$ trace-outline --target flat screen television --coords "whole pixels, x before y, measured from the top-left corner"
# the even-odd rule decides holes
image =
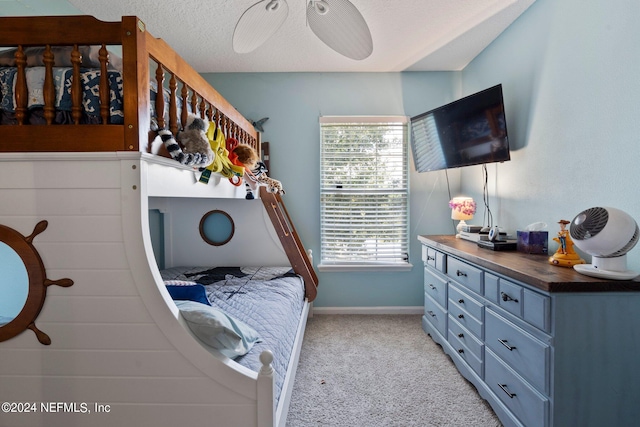
[[[418,172],[423,172],[510,160],[509,145],[501,84],[471,95],[411,118],[411,144],[415,167]]]

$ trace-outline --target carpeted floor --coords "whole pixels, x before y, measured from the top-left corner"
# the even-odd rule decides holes
[[[428,427],[432,426],[489,427],[502,426],[487,403],[477,393],[474,387],[461,376],[448,356],[422,331],[420,315],[316,315],[308,321],[287,421],[287,427],[328,426],[350,427],[407,426]]]

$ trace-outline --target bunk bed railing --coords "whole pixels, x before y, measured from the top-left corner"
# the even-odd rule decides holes
[[[163,95],[158,95],[154,106],[158,115],[158,126],[177,132],[186,118],[188,108],[183,108],[179,118],[177,104],[190,105],[191,110],[212,121],[229,137],[252,146],[260,152],[259,134],[248,121],[162,40],[154,38],[146,29],[145,24],[135,16],[123,17],[121,22],[104,22],[89,16],[52,16],[39,18],[39,28],[33,30],[31,17],[18,17],[0,18],[0,47],[17,47],[15,55],[16,65],[15,117],[17,125],[1,125],[0,152],[99,151],[137,151],[150,152],[150,143],[157,135],[150,125],[150,81],[154,78],[159,94],[166,85],[171,95],[166,104]],[[99,90],[101,124],[78,124],[81,113],[82,95],[79,78],[81,59],[80,46],[100,46],[99,58],[101,74]],[[44,47],[43,61],[45,70],[44,85],[44,114],[46,125],[30,125],[26,123],[28,90],[27,86],[25,48]],[[73,69],[73,82],[71,91],[73,124],[52,124],[55,111],[53,70],[57,53],[53,53],[54,47],[72,47],[69,60]],[[107,67],[110,60],[106,47],[122,46],[122,97],[124,116],[124,124],[109,123],[109,87],[107,83]],[[168,112],[169,119],[165,121],[164,111]]]
[[[186,121],[188,106],[193,112],[198,111],[201,117],[215,123],[223,132],[227,138],[235,138],[238,142],[250,145],[260,154],[260,135],[250,122],[246,119],[199,74],[193,69],[161,39],[154,38],[147,32],[146,41],[146,49],[150,58],[155,62],[155,71],[157,87],[163,87],[168,73],[169,107],[165,105],[164,97],[157,95],[155,106],[160,127],[165,127],[169,129],[175,134],[179,127],[179,123]],[[169,108],[169,118],[168,122],[163,121],[165,109]],[[182,106],[180,117],[178,117],[178,100]]]
[[[52,71],[54,62],[53,47],[73,46],[70,60],[76,77],[79,64],[78,46],[96,45],[102,47],[114,45],[122,45],[123,29],[136,21],[120,22],[103,22],[87,16],[49,17],[38,17],[38,28],[33,29],[33,17],[0,17],[0,48],[8,47],[17,48],[16,57],[16,125],[1,125],[0,152],[41,152],[64,151],[125,151],[124,125],[111,125],[106,122],[102,125],[50,125],[54,108]],[[25,74],[26,63],[24,55],[24,49],[35,46],[44,47],[43,62],[46,69],[43,93],[45,101],[44,109],[47,125],[28,125],[23,122],[27,108],[27,94]],[[76,117],[80,110],[81,96],[79,89],[79,79],[75,77],[72,98],[73,105],[72,114]],[[101,55],[102,64],[106,67],[107,58]],[[91,135],[91,141],[87,140],[87,135]],[[101,96],[108,95],[103,92]]]

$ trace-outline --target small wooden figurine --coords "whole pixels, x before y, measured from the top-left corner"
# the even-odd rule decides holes
[[[549,259],[549,264],[565,267],[572,267],[577,264],[584,264],[585,260],[581,259],[579,255],[573,249],[574,244],[571,238],[568,230],[566,230],[566,225],[571,222],[563,219],[558,222],[560,225],[560,231],[558,232],[558,236],[553,238],[559,245],[557,250]]]

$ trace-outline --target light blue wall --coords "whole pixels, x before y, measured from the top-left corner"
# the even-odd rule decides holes
[[[319,115],[415,115],[455,99],[459,91],[460,73],[444,72],[440,73],[270,73],[242,74],[204,74],[205,78],[244,115],[253,120],[268,116],[262,140],[270,142],[271,156],[270,176],[282,181],[286,191],[284,201],[304,244],[314,252],[316,265],[320,256],[319,147]],[[419,306],[423,304],[422,271],[420,247],[416,238],[418,234],[451,234],[453,230],[448,207],[447,178],[445,173],[418,174],[412,171],[410,178],[411,205],[410,210],[411,260],[414,267],[411,272],[340,273],[324,272],[319,274],[320,284],[316,305],[335,307],[368,306]],[[458,172],[449,172],[450,183],[456,192],[459,187]]]
[[[497,82],[503,82],[509,131],[515,150],[512,154],[512,161],[490,168],[491,206],[498,224],[510,230],[519,229],[535,221],[545,221],[553,235],[558,229],[558,219],[572,220],[582,210],[596,206],[611,206],[624,210],[640,222],[640,201],[638,164],[640,160],[640,134],[637,129],[640,116],[640,36],[637,23],[640,18],[640,3],[636,0],[621,0],[614,2],[603,0],[537,0],[527,12],[523,15],[462,72],[463,94],[473,93]],[[473,195],[481,194],[480,167],[469,167],[462,170],[462,190]],[[640,271],[640,249],[636,248],[628,254],[629,267]],[[550,241],[550,250],[556,251],[557,244]]]
[[[415,114],[498,83],[503,84],[513,161],[488,166],[490,203],[495,223],[512,232],[536,221],[547,222],[552,236],[560,219],[571,219],[582,210],[594,206],[613,206],[624,210],[640,221],[640,200],[637,189],[640,140],[635,124],[640,116],[640,34],[634,26],[640,15],[640,1],[626,0],[611,3],[604,0],[539,0],[460,73],[338,74],[226,74],[205,76],[244,114],[254,119],[269,115],[263,139],[272,142],[273,176],[284,181],[288,188],[286,202],[306,244],[319,254],[318,145],[317,117],[322,114]],[[324,273],[320,275],[321,287],[317,301],[319,306],[374,306],[421,305],[419,248],[414,239],[417,234],[452,233],[447,207],[446,176],[443,172],[412,174],[411,238],[413,271],[409,273],[368,274]],[[449,172],[454,192],[471,195],[481,201],[483,179],[481,167],[469,167]],[[640,270],[640,250],[636,249],[629,254],[629,267]],[[557,245],[551,240],[550,251],[554,251]]]
[[[535,221],[545,221],[553,234],[560,218],[570,219],[583,209],[594,206],[612,206],[622,209],[640,221],[640,200],[637,187],[640,139],[636,124],[640,115],[640,33],[635,25],[640,18],[640,3],[636,0],[537,0],[524,14],[462,72],[414,73],[296,73],[207,74],[206,78],[245,115],[253,120],[268,116],[263,139],[271,142],[272,176],[283,181],[286,188],[285,202],[304,242],[319,257],[319,115],[414,115],[498,83],[503,84],[510,141],[513,149],[511,162],[489,166],[490,204],[496,223],[511,232]],[[411,262],[415,265],[411,273],[322,273],[317,306],[414,306],[422,304],[420,252],[415,236],[421,234],[453,233],[448,207],[447,177],[455,194],[469,194],[481,201],[482,177],[481,167],[467,167],[451,172],[411,173]],[[64,0],[28,0],[6,3],[21,10],[11,11],[4,7],[0,15],[74,13],[73,8]],[[640,271],[640,248],[629,253],[629,266]]]

